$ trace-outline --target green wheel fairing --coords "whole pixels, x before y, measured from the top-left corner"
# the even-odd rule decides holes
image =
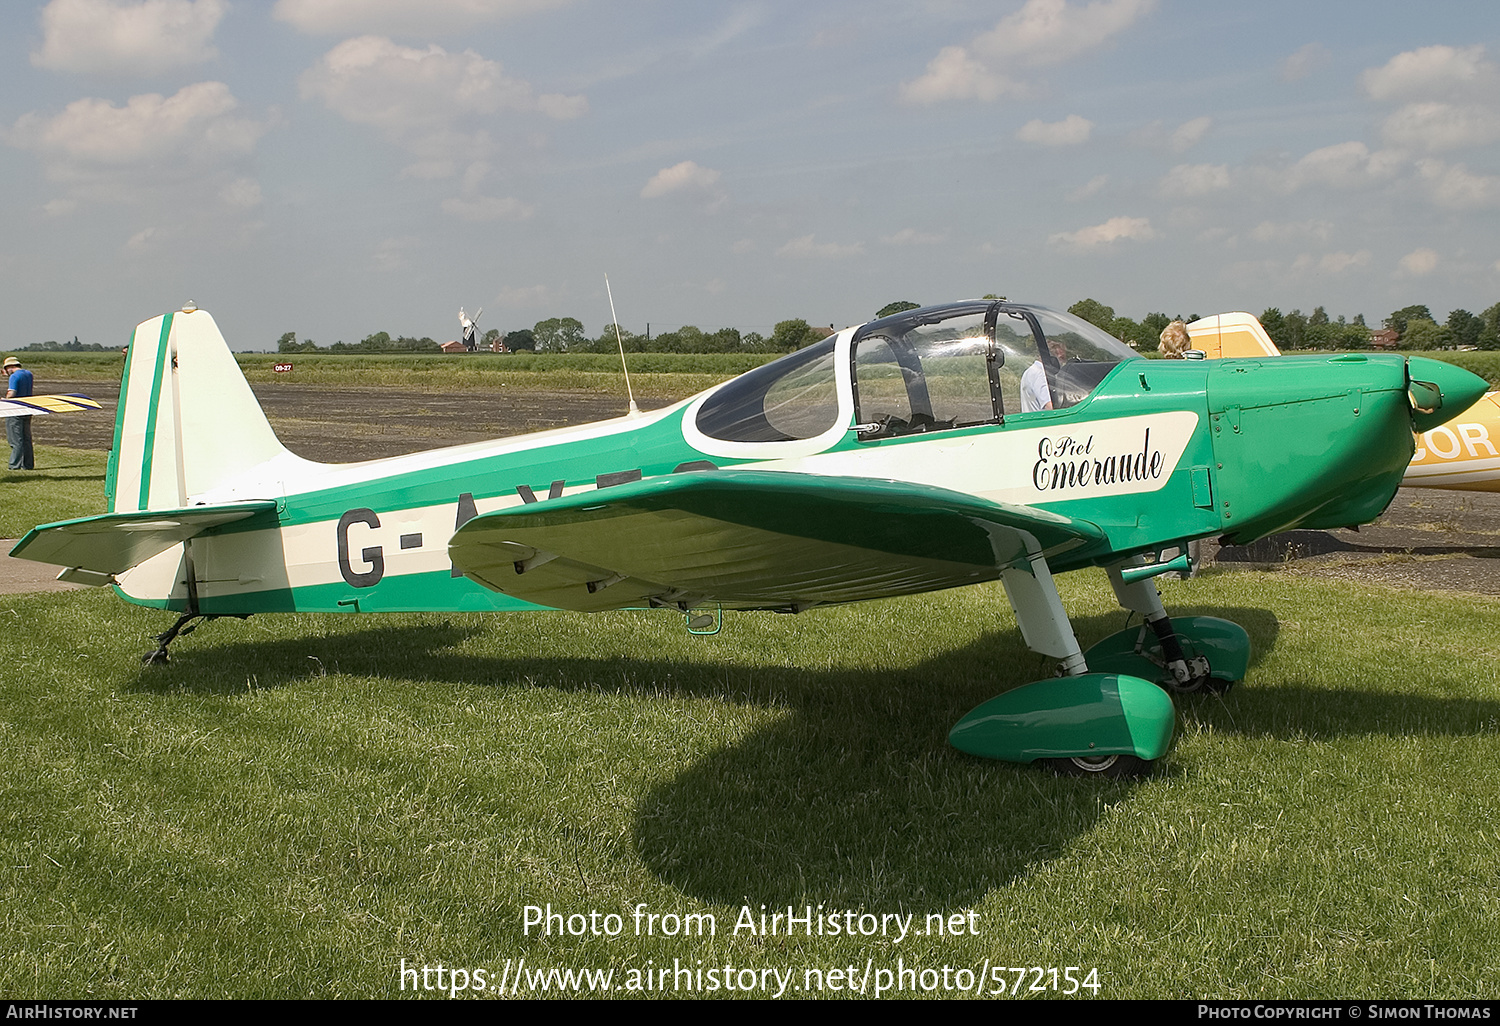
[[[1231,684],[1242,680],[1247,672],[1251,651],[1248,634],[1239,624],[1221,618],[1202,616],[1172,616],[1173,631],[1189,660],[1199,655],[1208,659],[1212,679]],[[1121,630],[1090,647],[1084,654],[1088,665],[1098,670],[1128,675],[1169,685],[1172,678],[1160,661],[1164,658],[1156,634],[1147,626],[1141,625]]]
[[[1137,677],[1108,673],[1090,673],[1035,682],[997,696],[970,711],[950,730],[949,743],[970,755],[1028,764],[1038,759],[1130,755],[1151,762],[1168,752],[1175,729],[1175,710],[1169,696],[1156,685]]]

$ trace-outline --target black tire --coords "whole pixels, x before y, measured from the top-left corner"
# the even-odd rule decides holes
[[[1116,779],[1126,779],[1148,775],[1154,769],[1154,762],[1131,755],[1112,755],[1059,758],[1045,760],[1055,773],[1066,776],[1097,777]]]

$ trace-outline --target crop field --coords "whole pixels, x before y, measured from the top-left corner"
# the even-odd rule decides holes
[[[673,613],[267,617],[215,621],[175,643],[170,666],[138,663],[171,615],[129,606],[102,589],[0,597],[0,741],[0,991],[12,998],[662,996],[968,996],[1118,998],[1497,997],[1500,836],[1500,659],[1495,598],[1269,572],[1218,570],[1162,587],[1170,610],[1232,617],[1249,630],[1256,651],[1247,682],[1224,695],[1181,699],[1178,743],[1153,776],[1133,781],[1081,780],[967,757],[945,745],[946,729],[975,703],[1052,671],[1024,646],[997,585],[785,616],[731,613],[718,636],[692,637]],[[100,497],[101,454],[48,449],[4,527],[88,512]],[[1059,581],[1085,646],[1124,624],[1101,573],[1079,572]],[[4,476],[7,504],[20,495],[19,475]]]

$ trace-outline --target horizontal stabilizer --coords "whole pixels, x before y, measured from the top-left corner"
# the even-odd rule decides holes
[[[117,575],[180,543],[209,530],[258,515],[269,515],[273,521],[277,503],[272,499],[176,509],[112,513],[43,525],[32,529],[11,551],[10,556],[102,574]]]
[[[663,476],[496,511],[472,519],[453,536],[449,551],[454,567],[493,590],[547,606],[588,611],[655,604],[690,605],[710,601],[733,608],[790,608],[916,593],[996,579],[1004,567],[1024,564],[1028,548],[1059,552],[1106,541],[1098,526],[1034,508],[993,502],[941,488],[897,481],[791,473],[735,470]]]
[[[32,416],[88,410],[97,410],[102,408],[100,403],[85,395],[79,394],[54,394],[25,397],[16,397],[0,399],[0,417]]]

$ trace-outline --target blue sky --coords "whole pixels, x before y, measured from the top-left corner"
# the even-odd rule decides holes
[[[843,327],[900,298],[928,304],[993,292],[1062,308],[1088,295],[1130,316],[1296,307],[1378,319],[1409,302],[1478,311],[1500,300],[1500,11],[1491,1],[1410,4],[1092,0],[740,2],[596,0],[54,0],[0,6],[0,177],[0,347],[48,339],[121,342],[135,323],[191,300],[214,313],[235,348],[268,348],[288,329],[326,344],[376,332],[456,338],[458,306],[485,308],[481,328],[516,329],[550,316],[575,316],[594,334],[610,319],[602,278],[609,273],[621,322],[632,330],[731,326],[764,332],[786,317]]]

